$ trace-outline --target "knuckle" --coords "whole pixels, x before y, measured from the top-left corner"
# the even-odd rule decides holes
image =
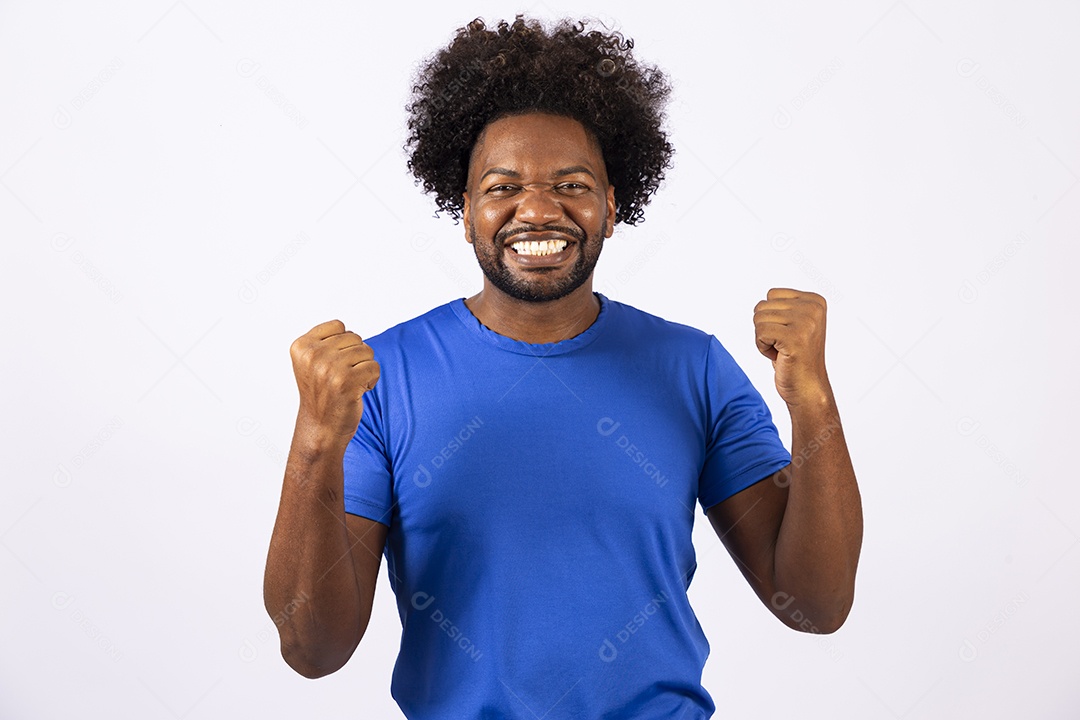
[[[306,344],[301,344],[295,346],[291,351],[291,356],[295,364],[301,367],[308,367],[312,365],[314,352],[310,345]]]
[[[293,341],[290,346],[290,353],[293,357],[297,357],[301,355],[306,347],[306,336],[301,336]]]
[[[336,394],[341,393],[347,390],[349,383],[349,378],[341,374],[330,374],[327,379],[327,386]]]
[[[362,385],[365,391],[373,389],[377,383],[380,377],[380,373],[378,365],[372,361],[372,362],[363,364],[364,372]]]
[[[316,379],[323,383],[330,382],[334,376],[332,367],[329,363],[321,362],[311,364],[311,369],[313,374]]]

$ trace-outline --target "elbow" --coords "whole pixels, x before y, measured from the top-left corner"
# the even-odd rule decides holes
[[[304,677],[311,680],[319,679],[335,672],[338,668],[328,669],[312,665],[302,665],[289,663],[291,668]]]
[[[283,641],[281,645],[281,655],[288,666],[303,677],[310,679],[317,679],[331,674],[341,669],[351,656],[356,646],[331,648],[314,646],[305,644],[291,643]]]
[[[847,595],[841,598],[832,598],[830,602],[812,603],[799,603],[793,602],[795,598],[787,593],[776,593],[775,597],[787,596],[788,602],[784,603],[773,602],[772,607],[775,616],[786,626],[796,631],[811,634],[832,634],[841,628],[846,621],[853,603],[853,595]]]
[[[309,614],[299,614],[283,620],[280,615],[274,617],[278,627],[280,654],[287,665],[301,676],[310,679],[317,679],[331,674],[341,669],[353,655],[362,635],[356,628],[335,628],[319,623],[309,607]]]
[[[799,632],[811,634],[831,634],[835,632],[845,623],[847,616],[846,612],[832,615],[818,614],[812,616],[796,610],[789,616],[779,616],[780,621],[788,627]]]
[[[808,627],[801,627],[795,628],[799,631],[814,634],[831,634],[840,629],[846,621],[848,612],[844,611],[830,616],[823,617],[819,622]]]
[[[296,648],[289,648],[282,646],[281,653],[287,665],[300,675],[308,679],[317,679],[333,673],[340,669],[344,663],[327,662],[327,658],[322,658]]]
[[[845,623],[850,613],[853,602],[853,597],[848,596],[842,604],[838,612],[834,614],[830,621],[825,624],[825,628],[821,632],[824,634],[830,634],[835,632],[841,628]]]

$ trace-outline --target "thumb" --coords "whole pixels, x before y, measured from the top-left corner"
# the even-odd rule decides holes
[[[761,354],[773,361],[774,364],[780,354],[775,346],[775,340],[758,337],[756,341],[757,348]]]

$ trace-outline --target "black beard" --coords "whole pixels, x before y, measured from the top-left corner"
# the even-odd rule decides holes
[[[493,259],[481,252],[481,242],[475,230],[474,224],[470,223],[469,232],[477,259],[482,271],[491,284],[510,297],[527,302],[547,302],[565,297],[583,285],[592,274],[601,252],[607,229],[606,217],[597,235],[587,240],[583,232],[576,228],[547,226],[540,228],[515,228],[511,233],[501,232],[496,234],[493,243]],[[578,247],[576,259],[567,275],[553,283],[530,282],[512,274],[503,258],[506,240],[509,236],[527,229],[557,231],[574,237]],[[559,272],[560,268],[537,268],[527,272],[545,275],[552,272]]]

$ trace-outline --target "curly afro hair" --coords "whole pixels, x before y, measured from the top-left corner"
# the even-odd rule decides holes
[[[461,218],[471,151],[483,129],[495,119],[530,112],[547,112],[576,119],[594,135],[600,147],[610,182],[615,187],[616,221],[635,225],[643,219],[644,208],[670,168],[673,149],[662,126],[671,86],[663,73],[655,67],[638,63],[632,56],[633,41],[616,32],[608,33],[587,29],[584,22],[561,21],[549,32],[537,21],[518,15],[512,25],[503,20],[492,30],[479,18],[459,29],[451,44],[424,61],[415,77],[410,101],[407,105],[409,135],[405,148],[409,154],[408,167],[427,192],[435,195],[438,208],[457,220]]]

